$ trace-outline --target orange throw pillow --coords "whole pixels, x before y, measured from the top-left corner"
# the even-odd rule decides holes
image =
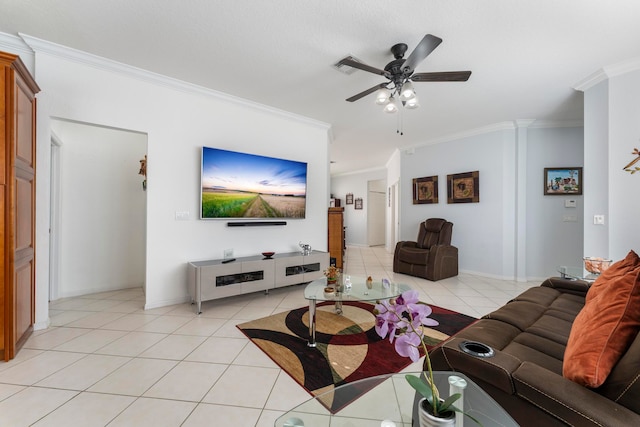
[[[640,264],[631,269],[627,264],[625,274],[612,274],[610,279],[599,286],[574,320],[564,355],[563,370],[564,377],[584,386],[595,388],[602,385],[613,368],[629,346],[640,330]],[[611,266],[603,275],[615,267]]]
[[[624,259],[616,262],[598,276],[590,288],[586,296],[586,303],[587,303],[611,283],[633,270],[640,265],[640,258],[632,249]]]

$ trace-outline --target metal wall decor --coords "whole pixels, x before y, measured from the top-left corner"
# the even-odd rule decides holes
[[[479,170],[471,172],[447,175],[448,203],[479,203]]]
[[[438,176],[429,176],[431,177],[413,178],[413,204],[429,204],[438,203]]]
[[[639,148],[634,148],[633,152],[630,154],[637,156],[636,158],[635,158],[622,169],[633,174],[640,171],[640,167],[638,166],[633,167],[639,160],[640,162],[640,150],[637,149]]]

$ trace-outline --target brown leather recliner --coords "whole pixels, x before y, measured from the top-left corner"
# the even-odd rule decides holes
[[[408,241],[401,241],[397,243],[394,254],[393,271],[424,278],[434,281],[458,275],[458,248],[451,245],[451,241],[453,224],[443,219],[437,218],[431,218],[420,224],[418,237],[416,242]]]

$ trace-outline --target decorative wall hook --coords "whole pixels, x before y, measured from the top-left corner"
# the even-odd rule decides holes
[[[145,178],[142,183],[143,189],[144,190],[146,190],[146,186],[147,182],[146,183],[147,167],[147,157],[145,154],[144,159],[143,159],[139,161],[140,163],[139,175],[143,175]]]

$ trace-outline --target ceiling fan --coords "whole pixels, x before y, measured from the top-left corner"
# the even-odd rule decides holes
[[[351,57],[344,58],[337,64],[348,66],[379,75],[384,76],[388,81],[374,86],[347,99],[348,102],[354,102],[376,91],[376,103],[384,106],[384,112],[395,113],[399,108],[399,101],[408,109],[418,108],[419,104],[413,86],[412,82],[434,82],[467,81],[471,75],[471,71],[433,72],[423,73],[414,73],[416,67],[441,43],[443,39],[427,33],[420,42],[406,59],[403,58],[409,47],[403,43],[394,44],[390,49],[395,59],[387,64],[383,70],[355,60]]]

